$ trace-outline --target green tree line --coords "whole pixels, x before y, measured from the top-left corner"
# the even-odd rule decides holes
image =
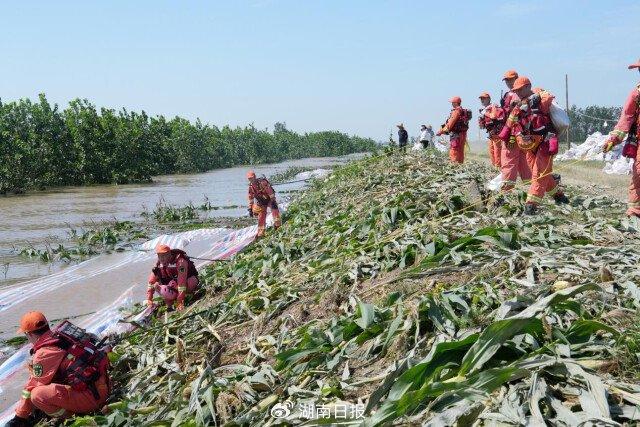
[[[371,139],[348,135],[334,130],[301,134],[288,130],[284,124],[276,123],[272,132],[257,129],[253,125],[235,128],[210,126],[197,119],[194,123],[179,117],[168,119],[162,116],[150,117],[144,112],[98,108],[85,99],[74,99],[64,111],[47,101],[42,93],[36,103],[28,99],[5,103],[0,102],[0,194],[55,186],[115,183],[119,184],[148,181],[155,175],[171,173],[192,173],[244,164],[254,164],[309,157],[336,156],[372,150],[376,144]]]
[[[568,111],[571,123],[569,131],[569,137],[571,142],[581,143],[591,134],[597,131],[607,135],[614,127],[621,113],[621,107],[612,107],[598,106],[594,105],[585,107],[578,107],[574,105]]]

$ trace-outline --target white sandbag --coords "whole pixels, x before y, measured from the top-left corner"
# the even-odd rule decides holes
[[[570,123],[570,119],[567,112],[557,104],[555,100],[551,102],[550,111],[550,116],[558,137],[561,141],[565,137],[569,127]]]
[[[503,183],[502,174],[498,174],[496,177],[491,180],[486,184],[486,188],[492,191],[499,191]]]
[[[612,162],[607,162],[603,168],[603,172],[610,174],[619,174],[623,175],[627,174],[631,174],[634,162],[634,160],[629,158],[621,157]]]
[[[434,141],[434,148],[439,151],[445,153],[447,153],[449,144],[448,137],[442,136],[440,136],[440,138]]]
[[[322,178],[327,176],[332,172],[330,171],[332,170],[319,168],[311,171],[307,171],[301,172],[295,175],[293,179],[294,181],[311,179],[312,178]]]
[[[584,143],[577,145],[573,144],[571,148],[560,155],[556,156],[556,160],[561,161],[573,161],[577,160],[594,161],[602,161],[606,162],[602,170],[608,174],[630,174],[633,166],[633,160],[623,157],[622,154],[624,143],[616,145],[612,150],[607,153],[603,153],[602,148],[608,137],[599,132],[595,132],[587,137]]]

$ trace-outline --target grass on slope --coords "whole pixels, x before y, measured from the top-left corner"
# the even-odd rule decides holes
[[[287,211],[285,225],[227,263],[214,265],[203,274],[208,295],[181,314],[159,319],[147,331],[132,335],[114,349],[116,391],[108,415],[75,420],[110,425],[253,425],[333,423],[367,425],[420,423],[445,424],[497,423],[516,424],[552,422],[571,426],[592,419],[625,422],[639,419],[640,390],[637,367],[640,340],[637,325],[640,302],[637,223],[620,218],[624,206],[614,200],[569,191],[573,204],[565,206],[546,205],[538,217],[521,217],[523,194],[513,193],[502,208],[495,209],[481,187],[491,172],[479,163],[456,167],[432,152],[406,155],[384,154],[345,165],[301,196]],[[313,420],[307,408],[315,404],[329,419]],[[350,404],[356,412],[336,412]]]

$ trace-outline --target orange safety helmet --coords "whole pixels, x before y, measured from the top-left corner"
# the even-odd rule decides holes
[[[530,79],[524,76],[521,76],[516,79],[513,85],[512,90],[517,90],[522,88],[526,86],[527,85],[531,85]]]
[[[640,68],[640,59],[634,63],[629,65],[628,68],[629,69],[631,69]]]
[[[19,329],[18,328],[17,333],[21,333],[32,332],[43,328],[48,326],[48,322],[46,318],[43,313],[35,311],[31,312],[28,312],[22,316]]]
[[[246,175],[247,179],[252,179],[256,178],[256,176],[255,172],[251,170],[252,171],[248,171]]]
[[[490,98],[490,94],[486,92],[482,92],[484,93],[481,93],[479,97],[480,99],[485,98]]]
[[[171,249],[168,245],[164,244],[158,244],[155,249],[156,254],[165,254],[171,252]]]
[[[461,98],[459,96],[455,96],[450,99],[451,104],[452,103],[456,103],[461,104]]]
[[[519,77],[518,73],[514,70],[509,70],[505,72],[503,76],[503,80],[512,79],[516,79]]]

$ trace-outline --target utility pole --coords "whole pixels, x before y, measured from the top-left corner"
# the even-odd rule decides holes
[[[565,74],[565,102],[567,114],[569,113],[569,102],[568,81],[568,74]],[[567,130],[566,140],[567,144],[567,149],[570,149],[569,131],[570,127]]]

